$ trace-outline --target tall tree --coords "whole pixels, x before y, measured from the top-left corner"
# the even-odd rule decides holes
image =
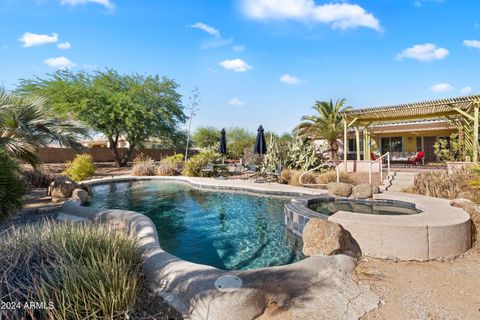
[[[210,126],[206,127],[200,127],[196,129],[192,137],[192,139],[196,147],[205,148],[214,148],[219,145],[220,135],[220,130],[214,127]]]
[[[8,156],[22,160],[27,162],[34,166],[38,163],[37,150],[40,147],[44,147],[51,143],[56,143],[79,150],[83,147],[77,140],[80,136],[84,136],[88,133],[86,129],[71,121],[59,120],[49,114],[45,106],[45,99],[39,97],[33,96],[24,97],[7,92],[4,88],[0,88],[0,151],[3,150]]]
[[[313,107],[313,109],[319,114],[315,115],[306,115],[302,117],[302,122],[293,130],[301,137],[313,140],[320,139],[324,139],[329,147],[330,159],[336,160],[338,157],[338,153],[339,147],[338,140],[341,136],[343,132],[343,129],[341,113],[352,108],[345,105],[346,99],[338,99],[334,104],[332,100],[328,101],[317,101]]]
[[[66,117],[71,116],[81,121],[96,131],[104,134],[109,142],[109,146],[118,167],[126,166],[134,150],[148,140],[157,138],[162,139],[172,138],[177,131],[178,125],[186,120],[181,103],[181,96],[177,91],[178,85],[172,80],[165,77],[138,75],[140,74],[122,75],[112,69],[92,74],[88,74],[84,72],[74,73],[67,71],[59,71],[43,79],[38,77],[30,80],[21,80],[18,91],[25,93],[35,93],[46,97],[49,105],[54,111]],[[126,151],[122,152],[119,147],[119,142],[122,137],[129,143]]]

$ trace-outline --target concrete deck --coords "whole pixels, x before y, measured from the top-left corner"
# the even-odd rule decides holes
[[[367,288],[360,287],[351,276],[356,264],[355,259],[346,255],[328,256],[314,256],[290,265],[243,271],[226,271],[181,260],[165,251],[160,247],[155,226],[149,218],[136,212],[120,210],[96,209],[82,206],[76,201],[72,200],[64,204],[62,210],[64,214],[101,221],[123,226],[134,236],[138,238],[146,256],[145,269],[147,280],[155,290],[171,305],[191,319],[217,319],[236,320],[253,319],[263,316],[267,319],[270,314],[287,319],[357,319],[367,312],[377,307],[380,300]],[[245,181],[179,177],[120,177],[86,182],[90,184],[107,183],[115,181],[124,181],[154,179],[185,182],[200,188],[216,188],[267,194],[284,195],[317,194],[325,191],[274,184],[261,184]],[[235,290],[220,290],[214,285],[217,279],[228,274],[241,279],[242,287]],[[284,318],[282,311],[288,310]]]

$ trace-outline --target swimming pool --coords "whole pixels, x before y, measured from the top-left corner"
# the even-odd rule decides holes
[[[209,265],[226,270],[252,269],[289,264],[305,258],[301,252],[303,243],[300,238],[287,231],[284,224],[284,205],[291,201],[287,198],[258,196],[244,193],[199,190],[181,183],[154,181],[133,181],[92,186],[93,197],[90,207],[130,210],[147,215],[155,224],[162,249],[180,258],[191,262]]]

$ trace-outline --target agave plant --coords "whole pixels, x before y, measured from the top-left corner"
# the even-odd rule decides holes
[[[39,147],[44,147],[51,143],[57,143],[63,146],[81,150],[81,144],[77,141],[78,137],[87,135],[87,130],[70,121],[61,121],[49,115],[45,106],[45,98],[30,96],[24,97],[15,95],[8,92],[4,89],[0,87],[0,149],[4,150],[10,157],[25,161],[35,166],[38,162],[38,158],[36,154]]]
[[[324,139],[329,146],[330,160],[337,160],[339,146],[338,139],[343,134],[343,129],[341,113],[352,108],[345,106],[346,99],[338,99],[334,104],[332,100],[328,101],[317,101],[313,107],[313,109],[317,111],[318,115],[306,115],[302,117],[303,122],[298,125],[295,129],[296,132],[300,137],[314,140],[319,139]]]

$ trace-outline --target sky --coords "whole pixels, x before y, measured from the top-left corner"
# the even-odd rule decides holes
[[[480,0],[360,0],[356,1],[270,0],[134,0],[0,0],[0,85],[13,90],[19,79],[45,75],[62,68],[92,72],[113,68],[122,73],[158,74],[176,80],[186,106],[192,90],[198,86],[201,102],[191,127],[208,126],[225,127],[240,126],[255,131],[261,123],[266,130],[288,133],[300,120],[303,115],[314,114],[314,101],[345,98],[349,106],[360,108],[405,103],[480,93]]]

